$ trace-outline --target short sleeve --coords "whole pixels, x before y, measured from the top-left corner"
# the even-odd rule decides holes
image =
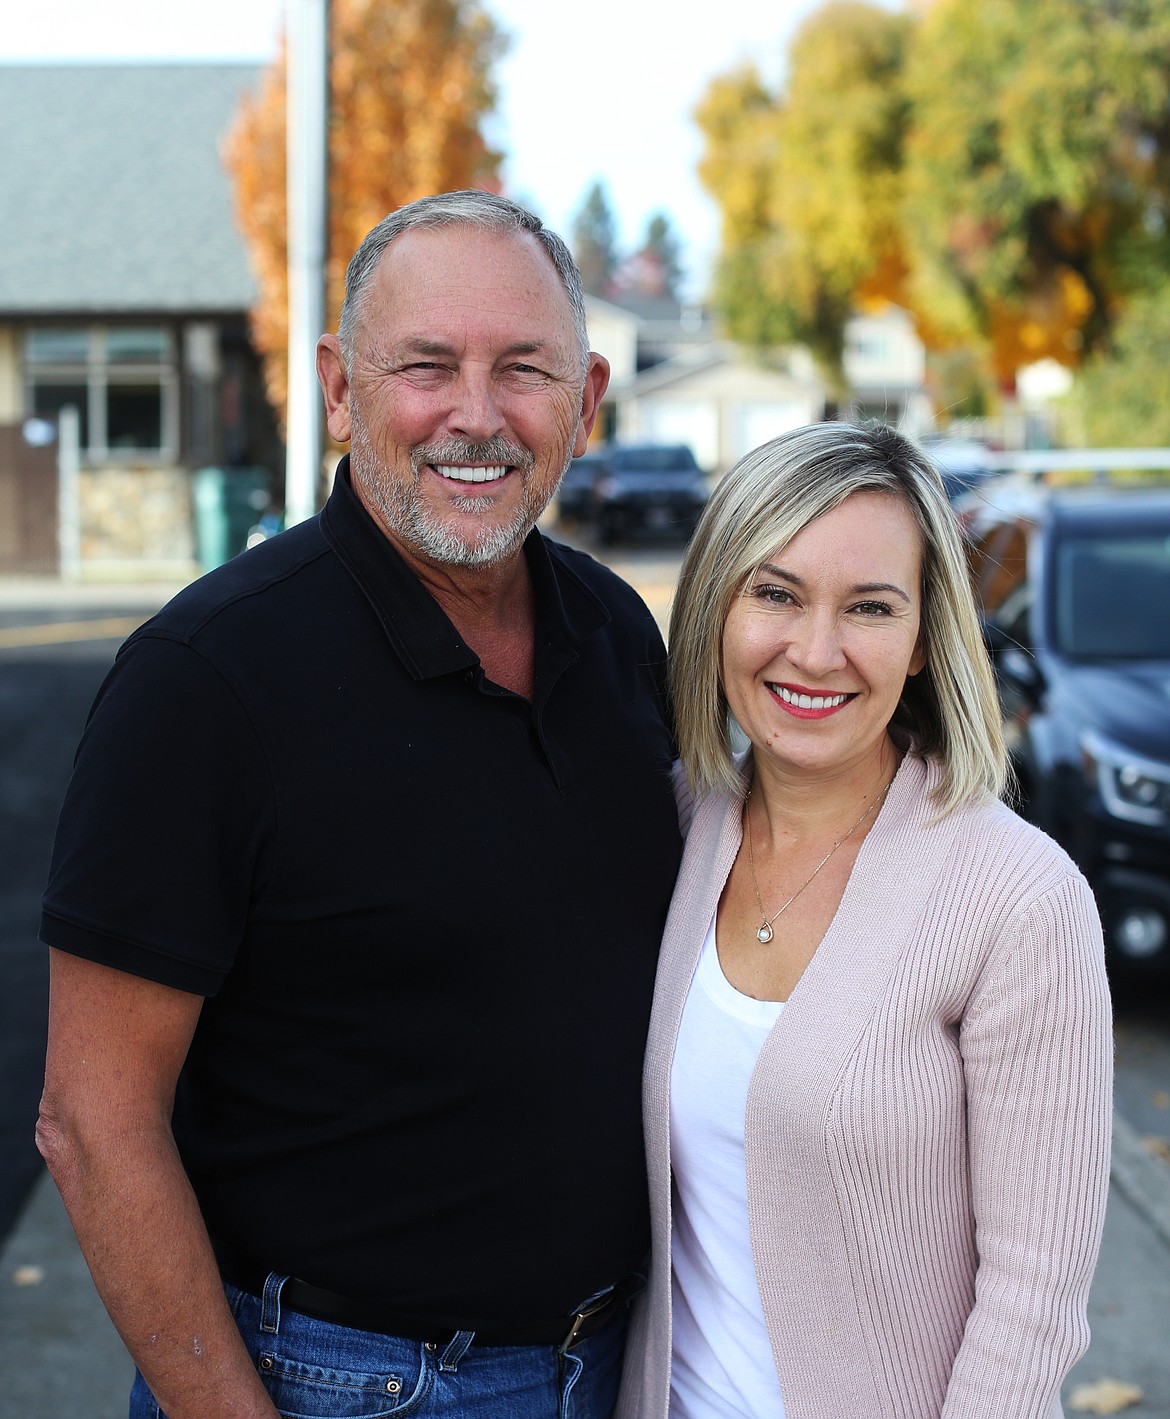
[[[59,820],[41,924],[41,939],[50,946],[180,989],[204,995],[215,995],[232,964],[255,900],[262,895],[275,863],[276,831],[272,775],[262,739],[235,689],[191,645],[161,636],[141,633],[125,646],[97,696],[81,741]]]

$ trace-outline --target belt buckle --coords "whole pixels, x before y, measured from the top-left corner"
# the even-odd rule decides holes
[[[557,1354],[563,1355],[573,1348],[578,1341],[578,1334],[584,1322],[608,1308],[614,1301],[617,1289],[612,1287],[591,1304],[584,1307],[575,1314],[565,1338],[556,1349]]]

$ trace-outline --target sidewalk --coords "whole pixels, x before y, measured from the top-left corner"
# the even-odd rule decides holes
[[[16,1419],[124,1419],[133,1368],[100,1304],[52,1182],[44,1175],[36,1186],[19,1223],[0,1256],[0,1372],[4,1377],[4,1415]],[[1170,1419],[1170,1167],[1145,1151],[1135,1132],[1120,1116],[1115,1116],[1113,1179],[1102,1254],[1090,1304],[1093,1342],[1065,1386],[1066,1412],[1072,1414],[1068,1399],[1078,1387],[1110,1380],[1139,1387],[1146,1397],[1123,1411],[1134,1419]]]
[[[100,579],[69,581],[56,577],[24,577],[0,576],[0,610],[50,612],[61,607],[160,607],[188,583],[177,580],[104,580]]]

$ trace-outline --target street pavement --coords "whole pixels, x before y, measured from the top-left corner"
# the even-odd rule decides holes
[[[102,1308],[51,1180],[42,1172],[0,1254],[0,1419],[123,1419],[133,1367]],[[1136,1419],[1170,1419],[1170,1161],[1120,1113],[1115,1114],[1111,1192],[1101,1257],[1090,1300],[1091,1345],[1063,1387],[1067,1414],[1124,1412]],[[58,623],[68,636],[66,616],[90,606],[129,611],[165,600],[175,587],[62,587],[60,583],[0,582],[0,611],[35,610],[37,621]],[[649,603],[663,621],[669,601],[669,579],[655,567]]]

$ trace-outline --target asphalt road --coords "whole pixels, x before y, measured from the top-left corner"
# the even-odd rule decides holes
[[[112,659],[117,644],[150,608],[133,618],[123,607],[0,607],[0,1237],[6,1234],[40,1166],[32,1141],[43,1066],[47,989],[46,953],[37,940],[40,895],[47,872],[56,817],[89,705]]]

